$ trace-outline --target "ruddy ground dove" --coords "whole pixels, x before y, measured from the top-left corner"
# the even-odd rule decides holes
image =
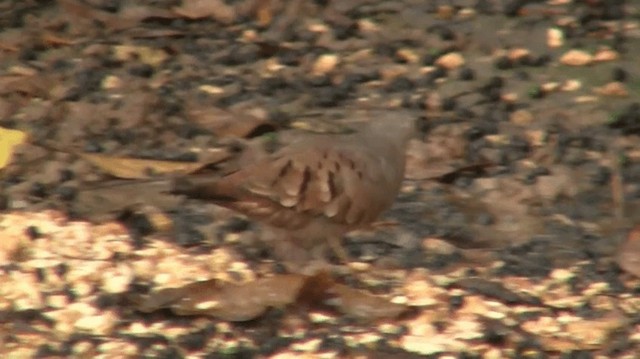
[[[174,182],[174,193],[201,200],[210,201],[243,214],[249,218],[267,225],[277,255],[288,261],[298,262],[308,259],[309,253],[328,244],[343,262],[348,258],[340,242],[342,235],[349,231],[368,225],[377,219],[381,213],[390,207],[398,194],[404,176],[405,164],[405,150],[409,139],[415,131],[415,118],[403,111],[384,111],[366,115],[371,119],[365,123],[353,134],[306,134],[295,137],[290,143],[273,153],[222,177],[212,178],[191,177]]]

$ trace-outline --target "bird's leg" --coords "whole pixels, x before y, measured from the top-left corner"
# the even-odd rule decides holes
[[[328,238],[328,242],[329,246],[334,253],[342,264],[347,265],[349,264],[350,260],[349,256],[347,252],[344,248],[341,243],[341,237],[332,236]]]
[[[340,241],[341,236],[330,236],[325,238],[325,245],[318,245],[311,248],[307,248],[307,253],[310,255],[307,261],[299,272],[306,275],[314,275],[320,272],[326,272],[341,276],[351,272],[349,266],[350,259],[348,254],[341,244]],[[338,259],[339,263],[337,264],[332,264],[327,260],[326,253],[326,243]]]
[[[318,245],[316,240],[306,243],[290,236],[287,231],[277,228],[265,227],[266,231],[262,238],[274,248],[274,255],[283,262],[290,272],[311,275],[321,270],[339,273],[344,272],[344,268],[339,267],[348,267],[349,262],[351,261],[347,252],[342,245],[340,241],[342,237],[339,235],[334,235],[323,238],[324,245]],[[338,259],[340,263],[336,266],[332,265],[327,261],[325,253],[327,244]]]
[[[290,272],[307,275],[314,275],[321,271],[334,272],[338,273],[341,272],[335,268],[339,267],[331,264],[327,261],[325,256],[321,255],[320,251],[311,250],[308,248],[304,248],[294,245],[288,245],[286,251],[286,255],[282,255],[278,256],[283,259],[285,266]],[[323,247],[321,246],[316,248],[319,249]]]

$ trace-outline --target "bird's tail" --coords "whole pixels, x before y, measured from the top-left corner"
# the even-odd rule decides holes
[[[172,182],[170,192],[172,194],[185,196],[189,198],[220,203],[233,200],[235,198],[228,193],[220,185],[220,176],[208,175],[203,175],[201,176],[194,176],[175,178]]]

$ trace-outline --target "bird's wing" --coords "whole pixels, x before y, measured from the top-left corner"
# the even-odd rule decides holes
[[[334,140],[328,141],[321,137],[290,146],[254,164],[215,181],[208,185],[204,184],[197,192],[197,196],[203,199],[211,199],[224,206],[277,227],[290,228],[299,228],[320,217],[336,224],[352,227],[371,222],[392,203],[397,193],[396,184],[389,181],[390,174],[383,171],[394,171],[393,166],[380,166],[382,154],[374,154],[366,148],[349,142],[348,135],[343,142]]]

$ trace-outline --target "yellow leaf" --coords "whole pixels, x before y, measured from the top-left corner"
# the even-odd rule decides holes
[[[118,60],[125,61],[130,61],[133,59],[137,59],[141,62],[149,65],[153,67],[156,67],[163,63],[169,56],[164,50],[144,46],[122,45],[114,46],[114,55]]]
[[[9,129],[4,128],[0,127],[0,169],[1,169],[8,165],[12,154],[15,147],[16,146],[24,142],[26,138],[26,133],[21,131]]]

